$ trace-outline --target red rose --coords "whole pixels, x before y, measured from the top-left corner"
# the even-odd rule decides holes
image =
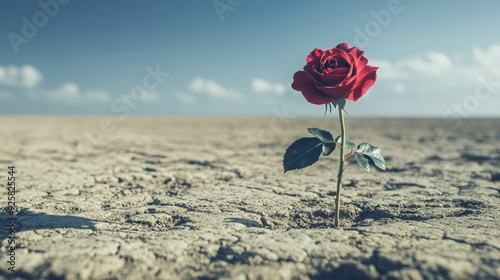
[[[302,69],[305,71],[299,71],[294,74],[294,82],[291,84],[293,89],[301,92],[308,102],[315,104],[326,104],[330,102],[335,98],[342,97],[351,101],[355,101],[365,94],[368,90],[376,81],[376,72],[378,68],[367,65],[368,61],[363,55],[364,52],[357,47],[349,48],[346,43],[342,43],[333,48],[325,51],[318,49],[314,49],[306,59],[306,66]]]

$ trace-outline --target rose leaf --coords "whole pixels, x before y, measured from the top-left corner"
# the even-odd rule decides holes
[[[324,130],[317,128],[308,128],[308,131],[324,143],[332,143],[333,141],[333,137],[331,133],[325,130]]]
[[[370,169],[368,161],[362,154],[356,152],[355,154],[355,158],[359,166],[363,169],[368,172],[370,172]]]
[[[373,162],[376,166],[382,170],[386,170],[385,161],[385,160],[381,152],[381,149],[370,144],[365,142],[364,142],[357,146],[357,152],[369,157]]]
[[[318,138],[310,137],[312,138],[302,138],[297,140],[288,147],[284,155],[283,162],[284,172],[300,169],[307,167],[317,162],[322,152],[322,148],[323,144]]]
[[[345,148],[352,149],[354,149],[356,147],[355,143],[352,142],[347,139],[345,141]],[[341,144],[342,136],[340,135],[334,140],[339,144]]]
[[[323,156],[327,156],[331,154],[335,149],[336,147],[336,143],[332,143],[334,142],[330,143],[323,143],[322,150],[322,152]]]

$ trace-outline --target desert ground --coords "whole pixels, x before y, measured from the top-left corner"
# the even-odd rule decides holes
[[[280,116],[256,118],[230,117],[100,117],[0,116],[0,184],[2,188],[2,208],[7,206],[7,167],[16,166],[16,273],[9,271],[7,218],[12,217],[5,210],[1,215],[0,278],[7,279],[448,279],[500,279],[500,119],[433,120],[429,119],[367,119],[347,117],[347,138],[357,143],[367,141],[381,148],[387,162],[387,171],[365,172],[352,161],[347,165],[341,197],[341,229],[334,228],[335,185],[338,166],[338,150],[309,168],[283,174],[282,159],[285,149],[299,137],[312,137],[307,131],[308,126],[330,130],[335,137],[340,131],[337,117],[307,118]]]

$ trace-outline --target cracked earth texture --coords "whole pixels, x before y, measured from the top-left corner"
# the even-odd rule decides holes
[[[333,279],[500,279],[500,146],[500,120],[464,120],[457,128],[450,122],[435,120],[400,119],[347,119],[348,138],[357,143],[368,141],[381,148],[387,161],[388,170],[365,172],[351,162],[347,166],[341,198],[341,229],[333,228],[336,173],[338,166],[338,151],[308,169],[283,174],[281,163],[284,149],[299,137],[309,137],[307,127],[319,127],[340,134],[336,118],[201,118],[147,117],[111,118],[114,130],[91,146],[83,133],[98,128],[102,117],[19,117],[0,117],[0,157],[2,197],[6,197],[7,166],[14,164],[17,170],[17,227],[16,274],[7,270],[7,233],[2,225],[1,233],[0,278],[9,279]],[[0,217],[3,226],[9,214],[3,212]]]

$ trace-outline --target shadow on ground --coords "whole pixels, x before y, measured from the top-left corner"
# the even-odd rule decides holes
[[[9,226],[12,221],[12,218],[15,218],[15,230],[16,234],[22,231],[49,229],[65,228],[82,229],[88,229],[95,230],[94,224],[100,221],[96,221],[76,216],[66,215],[57,215],[42,213],[35,213],[27,209],[22,209],[13,216],[12,216],[7,212],[0,213],[0,219],[3,229],[0,233],[0,239],[4,239],[8,237],[10,233]]]

